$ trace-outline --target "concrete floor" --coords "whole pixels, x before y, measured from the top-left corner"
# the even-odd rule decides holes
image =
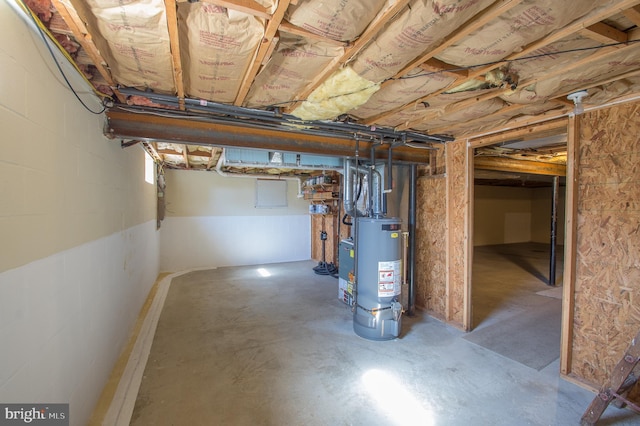
[[[421,424],[426,425],[577,425],[594,394],[560,378],[558,359],[538,370],[467,340],[470,335],[420,313],[404,320],[401,338],[390,341],[370,341],[354,335],[350,309],[337,299],[337,279],[312,273],[313,261],[228,268],[192,272],[173,279],[162,312],[131,419],[133,425],[381,425]],[[494,264],[492,268],[478,267],[474,300],[474,317],[480,330],[520,312],[532,303],[523,300],[541,298],[533,307],[554,299],[534,294],[549,288],[527,270],[519,279],[515,272],[504,282],[503,271],[514,267],[497,261],[505,255],[501,250],[477,250],[476,258]],[[602,425],[638,425],[638,416],[628,411],[610,407],[603,417]],[[489,289],[491,281],[498,289]]]

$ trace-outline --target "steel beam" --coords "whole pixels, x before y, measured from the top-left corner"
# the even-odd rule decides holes
[[[305,133],[296,129],[289,131],[275,129],[252,127],[250,123],[243,125],[235,123],[225,123],[208,120],[198,120],[154,114],[129,112],[120,110],[111,110],[106,113],[107,119],[105,135],[110,138],[137,139],[147,141],[159,141],[195,145],[225,147],[250,148],[344,157],[353,157],[355,150],[355,141],[349,138]],[[394,160],[411,163],[429,163],[429,150],[404,146],[394,148]],[[377,158],[386,159],[386,152],[378,151]],[[368,141],[360,139],[361,144]]]

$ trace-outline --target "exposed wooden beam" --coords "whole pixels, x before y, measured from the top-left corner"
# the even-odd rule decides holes
[[[203,2],[212,4],[230,9],[246,13],[254,16],[270,20],[271,16],[268,10],[263,6],[252,0],[202,0]]]
[[[153,159],[158,162],[162,162],[163,158],[160,155],[157,150],[157,144],[146,142],[144,144],[147,148],[149,152],[150,152]]]
[[[266,54],[273,51],[274,47],[272,46],[277,30],[283,19],[290,2],[290,0],[280,0],[276,10],[273,15],[269,18],[262,41],[261,42],[244,78],[233,105],[239,106],[243,103],[247,95],[255,77],[258,73],[262,64],[266,59]]]
[[[628,37],[626,33],[602,22],[599,22],[588,27],[581,31],[582,34],[587,37],[604,44],[615,43],[623,43],[628,41]]]
[[[564,258],[562,306],[560,370],[563,375],[568,375],[571,371],[573,336],[575,300],[577,237],[579,184],[578,179],[579,168],[580,130],[579,126],[580,120],[575,117],[570,117],[568,121],[567,134],[567,169],[565,210],[566,214],[565,221],[565,251]]]
[[[170,41],[172,61],[173,66],[174,82],[176,88],[179,105],[181,111],[185,109],[184,99],[185,95],[183,79],[183,72],[181,62],[180,54],[179,37],[177,19],[177,6],[175,0],[164,0],[166,12],[166,17]]]
[[[435,72],[447,76],[457,78],[467,78],[468,74],[468,70],[462,70],[455,66],[450,64],[448,64],[435,58],[431,58],[419,65],[420,68],[428,72]]]
[[[516,113],[520,110],[530,106],[525,104],[512,104],[497,111],[491,114],[482,117],[477,119],[459,123],[448,126],[439,127],[439,128],[430,129],[430,132],[434,132],[434,134],[446,134],[455,133],[455,129],[460,126],[464,126],[489,119],[495,118],[507,113]]]
[[[509,61],[521,58],[531,54],[535,51],[561,39],[582,30],[624,10],[636,6],[640,0],[621,0],[601,9],[595,11],[589,14],[582,19],[576,21],[530,44],[520,51],[509,55],[501,61],[488,66],[469,70],[468,78],[464,79],[458,80],[448,86],[438,90],[430,94],[412,101],[400,107],[395,108],[383,114],[373,117],[368,120],[380,120],[395,114],[406,109],[412,108],[417,103],[428,102],[428,100],[437,96],[451,88],[483,75],[492,70],[500,67],[508,63]],[[429,54],[423,57],[428,58]],[[524,87],[521,81],[520,86]]]
[[[198,121],[181,118],[123,111],[116,108],[108,111],[106,115],[108,120],[106,136],[112,138],[139,139],[149,141],[162,141],[205,146],[251,148],[335,156],[353,156],[355,151],[355,140],[345,137],[333,137],[293,131],[247,127],[239,124]],[[393,149],[394,160],[418,163],[428,163],[430,150],[405,146],[401,146]],[[378,150],[377,155],[381,158],[386,158],[387,150]],[[365,149],[370,142],[360,140],[360,149]]]
[[[399,78],[405,75],[418,66],[428,60],[441,53],[452,45],[460,41],[467,36],[506,12],[520,4],[523,0],[498,0],[488,7],[484,9],[475,15],[464,24],[448,35],[438,46],[415,59],[408,64],[395,75],[394,78]]]
[[[469,140],[469,146],[475,148],[491,145],[507,141],[521,138],[528,139],[535,137],[543,137],[539,135],[552,135],[566,132],[567,124],[566,118],[564,118],[525,127],[521,126],[489,135],[472,137]]]
[[[566,74],[575,69],[586,67],[593,62],[604,59],[608,56],[617,54],[626,49],[632,49],[636,47],[632,45],[619,45],[613,46],[605,47],[588,56],[576,61],[574,61],[560,68],[553,69],[537,77],[531,78],[520,82],[520,87],[527,87],[539,82],[561,75]],[[467,108],[483,101],[497,97],[510,91],[510,88],[504,88],[495,90],[491,92],[487,92],[480,96],[458,102],[445,107],[445,113],[450,114]],[[398,126],[398,130],[405,130],[429,120],[437,117],[433,115],[426,114],[423,117],[403,124]],[[640,29],[635,29],[628,34],[632,37],[640,37]],[[437,134],[443,130],[430,129],[429,131]],[[588,86],[593,87],[604,83],[599,82]],[[570,92],[562,94],[565,96]]]
[[[209,170],[213,167],[216,162],[218,156],[216,155],[218,152],[218,148],[213,147],[212,149],[210,158],[208,162],[207,161],[206,169]]]
[[[486,170],[506,172],[510,172],[523,173],[539,175],[566,176],[566,166],[563,164],[549,163],[527,160],[520,160],[502,157],[476,157],[474,160],[474,168],[477,170]]]
[[[520,51],[507,56],[504,61],[498,62],[487,67],[480,68],[470,72],[470,79],[478,75],[483,75],[492,70],[498,68],[511,60],[522,58],[530,55],[537,50],[571,35],[585,28],[598,23],[622,11],[640,3],[640,0],[620,0],[595,11],[580,19],[575,21],[564,27],[530,44]]]
[[[185,144],[183,147],[183,154],[182,152],[183,159],[185,163],[185,167],[186,169],[190,169],[189,156],[188,145]]]
[[[160,159],[161,162],[164,162],[164,155],[160,154],[158,150],[158,143],[156,142],[151,143],[150,144],[155,150],[155,151]]]
[[[624,11],[624,15],[630,20],[637,26],[640,27],[640,6],[634,6]]]
[[[61,0],[52,0],[53,5],[72,32],[76,40],[82,47],[104,80],[111,88],[119,101],[123,103],[127,100],[117,89],[116,85],[110,73],[105,66],[106,62],[93,42],[91,34],[88,31],[84,23],[75,10],[72,5]]]
[[[492,90],[485,92],[478,96],[472,97],[456,103],[448,105],[444,108],[444,115],[445,114],[450,114],[472,106],[484,101],[497,97],[504,92],[501,88],[496,88]],[[401,125],[397,126],[397,130],[404,130],[413,127],[429,120],[435,119],[443,114],[440,110],[440,112],[428,113],[418,119],[406,122]]]
[[[161,155],[169,155],[182,156],[183,154],[184,153],[173,149],[163,148],[165,149],[161,149],[157,150],[158,154]]]
[[[346,48],[343,54],[331,62],[325,69],[318,73],[311,83],[295,96],[295,99],[304,100],[324,81],[333,73],[357,54],[376,36],[393,17],[406,7],[410,0],[398,0],[389,6],[385,10],[381,11],[363,32],[359,38],[355,40],[353,44]],[[302,101],[298,101],[293,103],[286,108],[286,112],[292,112]]]
[[[286,21],[282,21],[279,27],[279,31],[284,32],[302,37],[308,39],[321,41],[330,44],[338,46],[346,46],[349,44],[344,42],[336,40],[331,39],[318,34],[313,33],[292,24]]]
[[[488,23],[497,17],[520,4],[523,0],[499,0],[483,10],[470,19],[462,26],[448,35],[438,46],[415,59],[398,72],[394,77],[381,84],[382,88],[383,87],[404,76],[415,68],[426,63],[455,43],[461,40]],[[469,71],[465,71],[464,74],[456,74],[457,80],[448,85],[444,88],[434,93],[383,113],[367,119],[365,123],[370,124],[384,119],[404,110],[413,107],[416,103],[421,103],[451,88],[459,85],[470,80]]]

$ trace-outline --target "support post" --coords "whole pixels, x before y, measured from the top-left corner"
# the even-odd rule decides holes
[[[415,264],[416,232],[416,198],[417,176],[417,164],[410,164],[409,207],[408,215],[409,221],[408,225],[409,237],[408,268],[409,274],[408,297],[408,316],[414,316],[415,294]]]
[[[556,257],[557,223],[557,210],[559,186],[559,176],[553,176],[552,192],[551,213],[551,223],[550,246],[550,258],[549,277],[548,286],[555,286],[556,280]]]

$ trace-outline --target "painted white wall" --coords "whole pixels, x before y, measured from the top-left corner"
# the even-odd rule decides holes
[[[474,189],[474,245],[480,246],[485,245],[531,242],[532,200],[532,189],[495,186],[476,185]]]
[[[221,177],[217,172],[166,170],[166,190],[167,216],[162,223],[160,261],[161,270],[175,272],[191,268],[244,265],[304,260],[310,259],[311,254],[309,202],[297,197],[298,189],[295,181],[287,181],[287,194],[288,206],[283,208],[255,208],[255,192],[256,178]]]
[[[65,85],[41,40],[5,2],[0,2],[0,150],[0,343],[0,402],[32,403],[51,402],[70,403],[70,418],[73,425],[86,425],[116,360],[124,346],[142,305],[157,275],[159,260],[159,234],[155,228],[155,186],[144,183],[144,153],[138,148],[122,150],[118,141],[107,140],[102,134],[104,115],[92,115],[84,109]],[[79,79],[71,78],[89,107],[99,111],[100,103],[90,97]],[[70,65],[62,65],[66,72],[72,73]]]
[[[506,244],[511,243],[528,242],[549,243],[550,239],[551,204],[551,188],[523,188],[476,185],[474,189],[474,245]],[[560,187],[558,204],[557,244],[564,245],[565,199],[564,187]]]

